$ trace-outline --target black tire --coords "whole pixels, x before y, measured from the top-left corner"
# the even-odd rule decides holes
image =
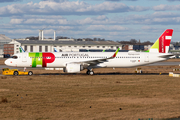
[[[14,73],[12,73],[16,76],[19,75],[18,71],[14,71]]]
[[[33,75],[33,73],[34,72],[30,71],[28,73],[29,76]]]
[[[88,69],[86,73],[88,76],[90,73],[90,71]]]

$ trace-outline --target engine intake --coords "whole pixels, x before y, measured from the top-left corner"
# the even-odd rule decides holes
[[[83,70],[84,70],[83,66],[79,64],[68,64],[65,66],[67,67],[63,69],[64,72],[71,73],[78,73]]]

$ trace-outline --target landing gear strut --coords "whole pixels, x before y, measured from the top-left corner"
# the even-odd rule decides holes
[[[94,75],[94,73],[92,69],[88,69],[86,73],[86,74],[90,75]]]
[[[26,71],[26,67],[24,67],[24,73]]]

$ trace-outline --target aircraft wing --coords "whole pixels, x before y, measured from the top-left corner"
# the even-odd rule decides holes
[[[77,62],[71,62],[73,63],[85,65],[95,65],[100,63],[107,62],[109,58],[110,59],[111,59],[115,58],[119,50],[119,47],[114,54],[110,57],[98,59],[90,60],[81,61]]]

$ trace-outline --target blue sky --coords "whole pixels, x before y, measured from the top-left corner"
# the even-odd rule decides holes
[[[44,37],[49,38],[49,37],[53,38],[53,33],[56,29],[56,36],[63,36],[75,38],[103,38],[109,40],[117,41],[134,39],[144,41],[148,41],[155,42],[165,29],[174,29],[173,39],[171,40],[175,42],[180,41],[179,37],[180,29],[179,27],[180,23],[180,0],[0,0],[0,34],[4,34],[11,38],[23,38],[31,36],[39,36],[39,30],[44,28]]]

